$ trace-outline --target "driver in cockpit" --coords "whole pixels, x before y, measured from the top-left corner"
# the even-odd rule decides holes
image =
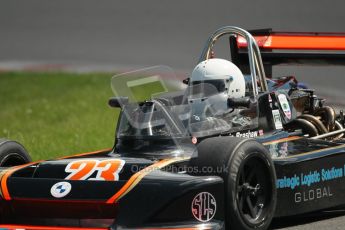
[[[245,80],[243,75],[240,69],[236,65],[229,61],[224,59],[213,58],[203,61],[196,66],[193,71],[191,76],[190,83],[193,85],[201,83],[207,83],[215,86],[218,92],[222,92],[226,93],[228,97],[233,98],[240,98],[245,96]]]
[[[245,98],[246,86],[245,79],[240,69],[230,61],[223,59],[214,58],[200,62],[194,69],[189,84],[192,89],[192,100],[188,100],[192,107],[192,118],[191,123],[199,123],[202,129],[211,129],[215,127],[230,129],[234,126],[246,126],[251,123],[251,119],[237,111],[234,113],[234,108],[229,107],[228,98],[234,99]]]

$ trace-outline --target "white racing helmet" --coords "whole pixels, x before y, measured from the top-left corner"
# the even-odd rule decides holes
[[[245,80],[243,75],[240,69],[230,61],[223,59],[215,58],[203,61],[197,65],[194,69],[190,80],[191,84],[205,83],[209,83],[217,87],[218,92],[226,92],[230,98],[240,98],[245,96]]]

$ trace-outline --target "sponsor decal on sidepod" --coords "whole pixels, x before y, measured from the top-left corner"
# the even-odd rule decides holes
[[[201,192],[194,197],[191,207],[193,216],[198,220],[202,222],[207,222],[213,219],[214,215],[215,215],[217,206],[216,201],[216,200],[212,194],[207,192]]]

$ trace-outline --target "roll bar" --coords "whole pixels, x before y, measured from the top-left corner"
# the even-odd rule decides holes
[[[225,26],[215,31],[208,39],[205,45],[201,55],[199,59],[199,63],[210,58],[211,51],[216,41],[222,36],[227,35],[238,37],[239,36],[243,37],[246,41],[248,45],[248,53],[249,63],[252,80],[253,94],[256,99],[259,92],[257,78],[258,76],[261,87],[261,91],[268,92],[268,88],[263,64],[259,48],[256,41],[250,33],[245,30],[238,27],[230,26]]]

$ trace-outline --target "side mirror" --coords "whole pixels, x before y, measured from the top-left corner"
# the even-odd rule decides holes
[[[190,79],[191,78],[187,78],[182,81],[185,85],[189,85]]]
[[[123,105],[128,104],[128,97],[111,97],[108,102],[108,104],[110,107],[117,108],[121,108],[122,106]]]
[[[227,100],[228,105],[230,108],[234,108],[243,107],[250,108],[251,102],[250,98],[246,97],[247,98],[228,98],[228,102]]]

